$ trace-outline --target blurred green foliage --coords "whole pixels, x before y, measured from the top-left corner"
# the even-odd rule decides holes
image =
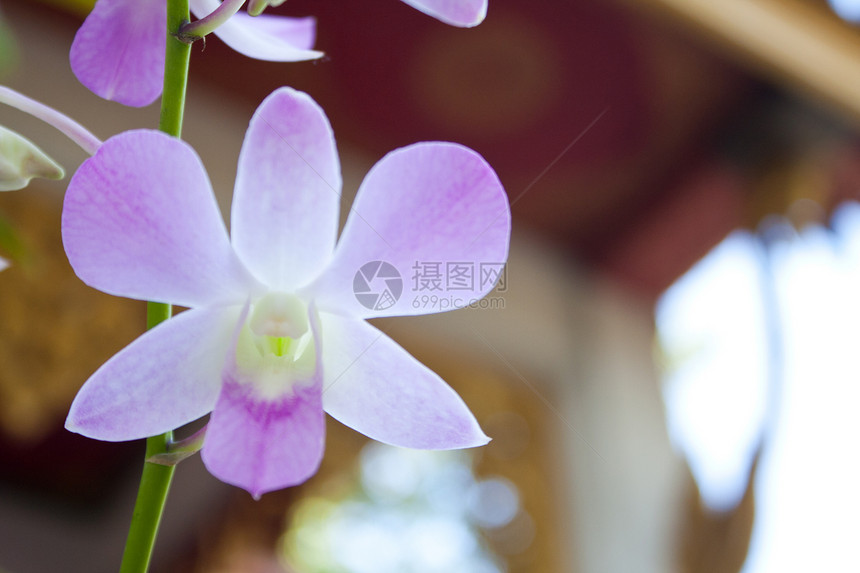
[[[14,66],[17,60],[17,50],[15,41],[10,28],[2,12],[0,12],[0,78],[3,78]]]

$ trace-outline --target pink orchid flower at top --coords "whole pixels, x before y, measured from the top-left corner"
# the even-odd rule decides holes
[[[76,35],[70,53],[71,68],[80,82],[100,97],[134,107],[148,106],[161,94],[165,59],[166,25],[166,0],[98,0]],[[269,15],[251,16],[245,13],[235,13],[213,32],[236,51],[255,59],[283,62],[300,61],[319,58],[323,53],[312,49],[316,33],[314,17],[298,18]],[[485,19],[488,0],[402,0],[407,4],[448,24],[465,27],[475,26]],[[190,9],[195,16],[204,17],[214,12],[222,4],[217,0],[190,0]],[[255,13],[274,2],[254,2]],[[234,10],[241,6],[243,0],[229,0]]]
[[[64,246],[75,272],[85,283],[111,294],[191,307],[146,333],[104,364],[82,387],[71,408],[66,428],[93,438],[114,441],[135,439],[166,432],[211,412],[201,458],[217,478],[244,488],[255,495],[303,482],[317,470],[324,448],[324,412],[373,439],[410,448],[445,449],[479,446],[489,441],[462,400],[446,383],[364,319],[373,317],[423,314],[464,306],[484,296],[494,285],[484,280],[462,285],[436,306],[421,303],[408,286],[416,264],[501,265],[507,258],[510,229],[509,202],[495,173],[476,152],[452,143],[419,143],[390,152],[373,167],[360,187],[341,237],[336,241],[341,185],[340,167],[331,127],[321,108],[307,95],[284,87],[266,98],[251,120],[239,158],[229,239],[204,168],[194,151],[183,141],[149,130],[127,132],[107,140],[72,178],[65,199],[62,224]]]
[[[161,94],[165,60],[166,26],[166,0],[98,0],[76,35],[70,53],[71,67],[77,78],[89,89],[101,97],[127,105],[137,107],[149,105]],[[285,62],[308,60],[321,57],[323,53],[312,50],[316,32],[314,19],[264,15],[252,17],[243,13],[236,13],[213,32],[233,49],[249,57],[262,60]],[[191,12],[201,17],[211,14],[221,3],[217,0],[190,0]]]
[[[486,16],[488,5],[488,0],[402,0],[406,4],[447,24],[460,27],[473,27],[481,23]],[[249,0],[249,12],[258,13],[268,5],[276,6],[281,4],[286,0]]]

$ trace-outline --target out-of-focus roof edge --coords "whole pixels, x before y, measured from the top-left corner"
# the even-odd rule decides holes
[[[860,30],[841,20],[824,4],[813,4],[796,0],[723,0],[716,2],[709,0],[621,0],[622,4],[663,14],[681,20],[695,32],[701,33],[741,64],[789,88],[807,95],[849,116],[856,124],[860,124],[860,42]]]

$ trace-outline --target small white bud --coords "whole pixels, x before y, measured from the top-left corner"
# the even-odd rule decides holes
[[[58,180],[63,178],[65,174],[63,168],[30,141],[17,133],[0,126],[0,191],[8,191],[21,189],[27,186],[32,178],[39,177]]]
[[[284,3],[285,0],[250,0],[248,4],[247,10],[250,15],[255,16],[260,15],[266,8],[270,6],[275,7],[279,6]]]

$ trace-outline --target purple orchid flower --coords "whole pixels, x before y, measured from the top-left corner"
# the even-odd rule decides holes
[[[76,34],[70,53],[71,67],[80,82],[100,97],[130,106],[139,107],[149,105],[161,94],[165,59],[166,27],[166,0],[99,0]],[[286,62],[307,60],[322,57],[322,53],[311,49],[315,38],[315,19],[264,15],[254,17],[241,13],[234,15],[215,30],[215,34],[236,51],[255,59]],[[191,11],[198,16],[208,15],[221,5],[218,0],[190,0]]]
[[[191,308],[143,335],[102,366],[84,385],[72,405],[66,428],[90,437],[110,441],[131,440],[166,432],[211,412],[202,457],[210,472],[223,481],[243,487],[255,496],[305,481],[318,469],[324,445],[324,413],[380,442],[420,449],[448,449],[478,446],[489,441],[460,397],[440,378],[364,319],[438,312],[440,308],[416,303],[400,277],[410,278],[417,261],[471,265],[506,261],[511,217],[505,192],[492,168],[475,152],[453,143],[419,143],[388,153],[369,173],[360,188],[340,239],[336,241],[341,185],[340,167],[331,127],[320,107],[306,94],[282,87],[263,102],[251,120],[239,159],[229,239],[201,161],[188,144],[155,131],[129,131],[109,139],[75,172],[66,194],[62,225],[64,245],[73,269],[84,282],[109,294],[171,303]],[[451,309],[483,297],[493,286],[477,280],[446,302]],[[367,299],[372,290],[388,290],[388,298]]]

